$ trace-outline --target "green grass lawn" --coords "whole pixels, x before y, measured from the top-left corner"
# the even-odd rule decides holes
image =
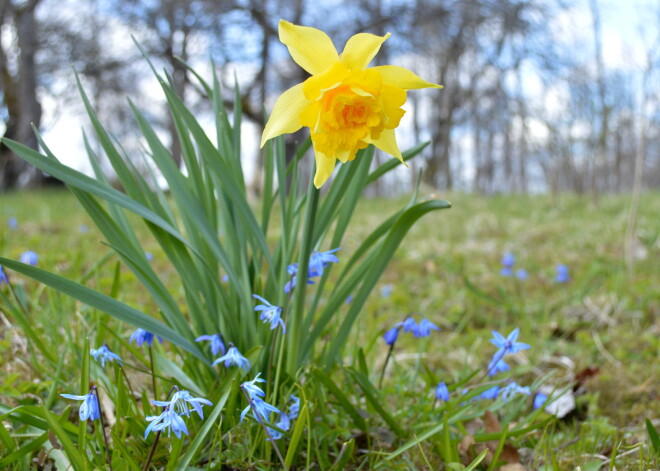
[[[350,345],[361,347],[370,377],[377,379],[388,351],[380,335],[408,315],[428,317],[443,330],[426,339],[401,338],[383,382],[384,406],[412,437],[434,426],[429,407],[438,379],[454,385],[466,372],[486,365],[495,348],[489,342],[493,328],[505,334],[520,326],[520,340],[532,346],[509,361],[518,384],[544,384],[559,389],[576,384],[576,409],[564,418],[533,432],[506,441],[526,469],[651,469],[660,465],[652,450],[644,419],[660,427],[660,193],[647,193],[642,196],[632,268],[625,264],[624,243],[630,197],[604,195],[597,200],[575,196],[501,196],[486,198],[462,194],[440,195],[453,203],[452,209],[430,214],[411,230],[362,313]],[[20,299],[28,309],[28,322],[60,362],[58,372],[48,365],[13,314],[0,303],[0,405],[10,407],[43,403],[60,414],[66,406],[59,393],[75,391],[80,365],[75,352],[88,337],[92,346],[117,336],[126,339],[132,328],[15,273],[10,273]],[[23,251],[32,250],[39,254],[38,266],[105,292],[146,313],[157,316],[157,308],[129,270],[122,267],[73,196],[65,191],[51,190],[0,195],[0,255],[17,260]],[[373,457],[350,460],[362,469],[441,469],[442,451],[433,436],[386,462],[380,459],[401,445],[378,418],[363,411],[373,423],[373,433],[368,438],[352,432],[344,417],[329,415],[328,435],[339,429],[337,441],[354,437],[359,449],[379,450]],[[344,260],[371,229],[405,200],[362,200],[357,217],[338,255]],[[175,296],[181,296],[177,276],[146,229],[141,232],[146,250],[154,255],[152,264]],[[15,430],[16,424],[1,416],[11,440],[0,440],[0,459],[37,436],[33,426]],[[46,441],[10,466],[19,470],[33,459],[42,462],[57,458],[57,441]],[[502,253],[515,253],[515,268],[528,271],[525,280],[500,275]],[[571,280],[566,283],[555,283],[555,266],[561,264],[568,266]],[[238,465],[246,450],[225,449],[237,469],[265,469]],[[149,379],[129,371],[135,389],[147,384]],[[346,364],[359,364],[363,360],[353,347]],[[515,424],[516,410],[500,413],[500,419]],[[10,231],[6,221],[16,216],[19,228]],[[470,421],[478,428],[481,416]],[[519,406],[529,408],[531,400]],[[470,429],[456,431],[469,435]]]

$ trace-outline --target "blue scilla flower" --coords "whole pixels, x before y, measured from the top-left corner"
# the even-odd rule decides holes
[[[82,223],[79,227],[79,233],[83,234],[87,234],[89,232],[89,228],[87,225],[83,224]]]
[[[404,320],[402,324],[404,333],[412,332],[414,333],[415,332],[417,328],[417,324],[415,320],[411,317],[409,317]]]
[[[533,403],[533,407],[535,410],[540,408],[544,406],[548,400],[548,396],[546,394],[538,392],[534,398]]]
[[[323,275],[323,270],[331,263],[338,263],[339,261],[338,257],[333,254],[341,248],[337,248],[323,252],[314,251],[310,257],[308,273],[308,277],[317,277]]]
[[[501,261],[502,267],[500,272],[502,276],[506,276],[508,277],[513,276],[513,267],[515,264],[515,256],[510,252],[506,252],[503,256]]]
[[[448,401],[450,396],[449,391],[445,382],[441,382],[436,386],[435,391],[435,396],[437,400],[446,401],[444,402]]]
[[[129,339],[129,343],[135,342],[140,347],[144,342],[149,346],[151,346],[153,342],[155,335],[143,329],[137,328],[131,335]],[[161,344],[164,340],[159,336],[156,337]]]
[[[255,383],[264,383],[267,381],[264,379],[259,377],[261,373],[258,373],[254,379],[250,381],[243,382],[241,386],[243,388],[250,398],[254,399],[255,398],[261,398],[265,397],[265,392]]]
[[[511,268],[515,265],[515,258],[514,254],[510,252],[505,252],[501,260],[501,262],[502,266],[506,267]]]
[[[558,283],[564,283],[569,281],[570,279],[569,272],[569,268],[565,265],[560,264],[556,266],[556,276],[555,281]]]
[[[494,358],[498,356],[502,357],[508,354],[513,354],[525,349],[529,349],[530,345],[516,341],[519,334],[519,328],[515,328],[505,339],[501,334],[496,331],[492,331],[493,337],[490,341],[493,344],[499,349]]]
[[[291,393],[290,398],[291,403],[289,406],[288,412],[287,414],[290,419],[293,420],[297,418],[299,414],[300,408],[300,398],[292,394]]]
[[[212,406],[214,404],[205,398],[198,397],[194,397],[186,390],[181,390],[175,392],[169,401],[161,401],[153,400],[150,402],[154,405],[171,409],[181,416],[188,416],[193,409],[199,416],[202,420],[204,418],[202,405]]]
[[[518,269],[516,272],[516,278],[523,281],[527,279],[528,279],[528,272],[524,269]]]
[[[214,366],[219,363],[224,362],[225,367],[237,366],[245,370],[245,371],[249,371],[251,367],[249,360],[241,354],[239,350],[234,346],[230,343],[230,347],[226,354],[216,359],[213,363]]]
[[[150,252],[145,252],[145,257],[148,262],[154,261],[153,260],[153,254]]]
[[[4,269],[3,266],[0,265],[0,285],[7,284],[9,284],[9,280],[7,275],[6,274]]]
[[[387,345],[392,346],[396,341],[398,337],[399,332],[401,328],[402,322],[399,322],[392,328],[386,332],[383,336],[383,338],[387,344]]]
[[[382,298],[388,298],[392,293],[393,288],[391,284],[385,284],[387,285],[383,285],[380,289],[380,293]]]
[[[207,341],[211,341],[211,351],[213,355],[217,355],[221,352],[222,356],[226,353],[226,349],[224,343],[220,334],[215,334],[211,335],[204,335],[200,336],[195,339],[196,342]]]
[[[167,430],[169,436],[172,431],[178,439],[183,434],[188,435],[188,431],[185,423],[181,416],[173,409],[169,407],[166,407],[161,414],[157,416],[147,416],[146,421],[150,422],[145,431],[144,436],[145,439],[151,431],[158,432],[165,430]]]
[[[96,361],[100,362],[102,367],[104,367],[106,362],[111,362],[115,361],[120,364],[122,364],[122,360],[119,355],[113,353],[105,344],[97,349],[90,349],[90,354]]]
[[[479,395],[474,398],[477,399],[481,399],[486,400],[490,399],[492,400],[496,399],[498,395],[500,392],[500,387],[497,385],[494,386],[486,390]]]
[[[523,394],[528,395],[532,394],[529,387],[522,387],[516,383],[512,382],[500,390],[499,394],[503,401],[506,402],[518,394]]]
[[[440,331],[440,328],[430,321],[425,318],[412,330],[414,337],[418,338],[422,337],[426,337],[430,336],[432,330]]]
[[[255,384],[258,382],[265,382],[265,380],[259,378],[260,372],[253,380],[242,383],[241,388],[248,398],[249,405],[241,412],[240,420],[242,421],[247,413],[252,409],[254,418],[261,423],[270,423],[270,413],[282,413],[274,406],[269,404],[262,399],[265,395],[262,389]]]
[[[86,421],[88,418],[93,421],[100,418],[100,411],[98,399],[95,393],[95,387],[92,387],[88,394],[84,395],[61,394],[62,397],[75,400],[83,401],[79,410],[79,416],[81,421]]]
[[[252,409],[254,418],[261,423],[269,423],[270,421],[269,417],[271,413],[275,413],[280,414],[280,411],[274,406],[266,402],[262,399],[258,397],[253,397],[255,398],[251,398],[250,404],[243,410],[240,417],[240,421],[242,421],[247,413]]]
[[[16,217],[10,217],[8,220],[8,225],[9,227],[12,231],[17,229],[18,227],[18,222]]]
[[[295,288],[298,276],[298,265],[299,264],[295,263],[287,266],[287,272],[291,277],[289,281],[285,284],[284,291],[287,295]],[[307,278],[307,284],[315,284],[309,275]]]
[[[503,355],[499,352],[500,354],[493,357],[488,366],[488,375],[492,377],[493,376],[500,372],[510,371],[510,366],[502,359]]]
[[[284,321],[280,318],[283,311],[282,307],[272,305],[272,304],[262,297],[253,293],[253,297],[264,303],[256,306],[253,310],[261,312],[260,319],[264,322],[270,324],[270,330],[275,330],[279,324],[281,326],[283,335],[286,331]]]
[[[285,413],[281,413],[279,419],[274,425],[279,429],[285,431],[289,431],[291,424],[291,418]],[[269,433],[272,440],[276,440],[280,439],[283,435],[280,431],[270,427],[268,427]]]
[[[36,252],[32,251],[24,251],[20,256],[19,261],[22,263],[27,264],[32,266],[36,266],[38,262],[38,255]]]

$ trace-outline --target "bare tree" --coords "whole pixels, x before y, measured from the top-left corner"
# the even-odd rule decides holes
[[[0,41],[0,83],[2,91],[0,106],[3,110],[5,125],[4,136],[21,142],[33,148],[37,149],[37,142],[32,130],[31,125],[40,126],[42,110],[37,94],[37,70],[35,59],[38,49],[38,28],[34,12],[40,0],[17,1],[9,0],[0,0],[0,26],[3,30],[6,26],[11,28],[13,37],[10,45]],[[20,159],[5,146],[0,143],[0,192],[20,185],[39,182],[41,174]]]

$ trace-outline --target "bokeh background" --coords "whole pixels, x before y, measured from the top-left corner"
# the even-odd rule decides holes
[[[234,84],[238,83],[246,124],[243,152],[254,191],[258,195],[262,163],[256,144],[266,116],[280,92],[306,78],[305,72],[293,63],[276,35],[279,18],[325,30],[340,50],[348,37],[358,32],[393,33],[374,62],[408,67],[426,79],[444,84],[445,89],[410,92],[407,112],[397,136],[403,149],[425,139],[432,142],[412,165],[413,171],[402,169],[370,190],[383,196],[410,191],[420,169],[425,183],[441,190],[473,191],[486,194],[572,191],[580,193],[629,192],[634,186],[657,188],[660,184],[660,28],[660,2],[652,0],[242,0],[0,0],[0,134],[36,147],[31,124],[38,128],[61,161],[88,172],[81,129],[87,126],[72,70],[77,72],[103,122],[139,165],[142,146],[127,108],[126,96],[142,108],[170,146],[174,159],[180,159],[180,151],[156,81],[133,39],[140,44],[157,69],[168,69],[179,92],[211,129],[210,103],[182,61],[208,77],[213,62],[224,82],[228,106],[233,106]],[[2,145],[0,149],[0,191],[43,183],[45,176],[30,168]],[[304,135],[291,136],[300,142]]]

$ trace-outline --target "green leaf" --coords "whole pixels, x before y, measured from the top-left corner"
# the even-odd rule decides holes
[[[5,455],[0,461],[0,469],[7,469],[10,464],[33,452],[39,450],[48,439],[48,432],[45,432],[38,437],[24,444],[12,452]]]
[[[365,431],[367,430],[367,425],[364,419],[342,391],[326,373],[320,370],[313,370],[312,373],[316,380],[321,382],[326,389],[336,398],[339,403],[352,419],[354,423],[360,430]]]
[[[53,414],[44,407],[40,406],[42,416],[47,421],[51,431],[52,431],[63,447],[74,469],[83,471],[87,469],[85,458],[74,445],[68,434],[64,431],[59,421],[57,416]]]
[[[401,428],[399,424],[385,409],[382,404],[384,401],[379,392],[371,383],[368,379],[356,371],[351,369],[347,370],[356,381],[358,385],[364,394],[367,401],[388,425],[397,436],[402,437],[406,436],[406,432]]]
[[[336,360],[349,335],[354,323],[361,311],[368,297],[408,231],[419,218],[432,211],[450,208],[450,203],[443,200],[432,200],[414,205],[403,212],[389,230],[385,239],[369,259],[369,263],[363,263],[367,267],[364,275],[360,273],[349,277],[333,297],[310,336],[313,341],[320,336],[332,313],[337,312],[341,304],[352,291],[359,285],[348,313],[345,317],[339,329],[334,333],[332,342],[325,358],[326,367],[331,366]]]
[[[660,437],[657,430],[653,425],[649,418],[645,419],[645,423],[648,435],[652,445],[652,447],[655,453],[660,456]]]
[[[490,449],[486,449],[472,461],[468,467],[466,467],[464,471],[473,471],[484,459],[488,453]]]
[[[398,167],[401,163],[397,158],[393,158],[388,161],[369,174],[367,181],[367,185],[375,181],[382,176],[392,170]],[[422,143],[418,144],[414,147],[402,153],[403,160],[407,161],[411,159],[423,151],[423,150],[429,143],[429,141]]]
[[[346,442],[344,442],[337,458],[335,462],[330,469],[330,471],[335,471],[344,470],[346,465],[350,459],[353,455],[354,450],[355,446],[355,440],[352,438]]]
[[[23,274],[51,287],[122,321],[143,329],[176,345],[191,353],[207,364],[211,364],[197,347],[172,329],[151,317],[110,297],[67,279],[32,266],[0,257],[0,265]]]
[[[42,155],[30,148],[19,143],[3,137],[0,141],[23,159],[48,174],[72,186],[105,199],[126,209],[151,222],[182,242],[189,246],[189,244],[177,230],[167,221],[150,210],[124,194],[62,164],[55,160]]]
[[[287,451],[285,458],[285,463],[287,467],[291,467],[296,454],[297,450],[307,419],[308,411],[307,404],[304,404],[300,411],[298,418],[296,420],[296,424],[294,427],[289,445]]]

